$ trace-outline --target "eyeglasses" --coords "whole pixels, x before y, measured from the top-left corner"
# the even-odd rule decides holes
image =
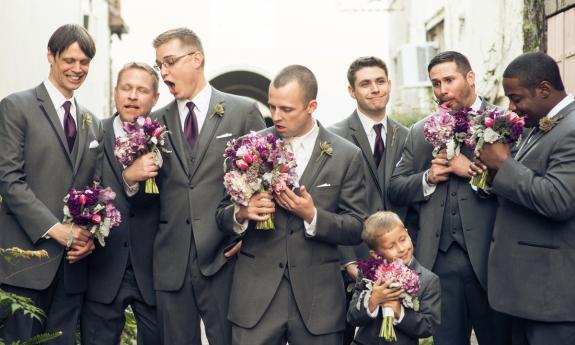
[[[194,51],[177,57],[170,56],[166,58],[165,58],[163,62],[158,62],[153,66],[156,71],[160,71],[162,66],[166,68],[170,68],[176,64],[179,60],[186,56],[195,54],[198,51]]]

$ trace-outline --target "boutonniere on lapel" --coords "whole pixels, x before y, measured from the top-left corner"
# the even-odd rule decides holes
[[[333,152],[333,149],[332,144],[326,141],[320,143],[320,154],[318,158],[318,160],[322,158],[324,156],[332,156]]]
[[[210,119],[214,117],[216,115],[220,117],[220,118],[224,116],[225,108],[225,103],[226,102],[222,101],[218,103],[217,103],[214,108],[214,112],[210,117]]]
[[[82,116],[82,129],[84,129],[88,126],[90,126],[93,122],[92,116],[88,113],[83,113]]]
[[[545,133],[550,131],[559,121],[560,120],[556,117],[552,117],[550,118],[546,116],[539,120],[539,129]]]
[[[391,142],[393,146],[394,141],[395,142],[398,129],[398,128],[399,127],[394,125],[392,128],[392,142]]]

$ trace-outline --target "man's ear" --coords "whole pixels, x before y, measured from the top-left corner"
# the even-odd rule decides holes
[[[540,95],[541,95],[542,98],[545,99],[549,97],[552,91],[552,85],[547,81],[543,81],[539,83],[536,88],[536,93]]]
[[[355,90],[353,86],[352,85],[348,85],[348,92],[350,96],[354,99],[356,99],[355,92]]]
[[[307,106],[307,113],[312,114],[317,108],[317,100],[314,99],[314,100],[309,101],[308,105]]]
[[[475,75],[474,71],[470,70],[467,74],[466,76],[466,80],[469,85],[473,87],[475,87]]]
[[[47,49],[47,59],[50,65],[51,65],[55,62],[55,58],[51,51],[49,50],[51,49]]]

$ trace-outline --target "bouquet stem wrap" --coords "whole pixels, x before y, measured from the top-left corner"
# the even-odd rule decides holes
[[[487,180],[489,175],[487,170],[486,170],[482,172],[482,174],[472,177],[470,181],[470,184],[475,186],[480,189],[485,189],[487,184]]]
[[[394,317],[394,313],[392,309],[388,307],[383,307],[383,318],[379,336],[380,338],[384,338],[385,341],[390,342],[396,341],[397,339],[394,329],[393,323]]]
[[[263,221],[258,221],[256,224],[256,229],[261,230],[273,230],[275,229],[274,222],[274,215],[272,214],[270,214],[270,216],[267,220]]]

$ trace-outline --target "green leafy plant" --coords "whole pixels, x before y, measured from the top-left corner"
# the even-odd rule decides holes
[[[39,308],[35,306],[30,298],[22,296],[0,289],[0,327],[2,327],[7,319],[12,315],[19,312],[23,313],[23,315],[42,322],[46,317],[45,313]],[[0,256],[9,263],[13,263],[17,260],[28,260],[48,257],[48,253],[44,250],[37,251],[23,250],[14,246],[13,248],[4,249],[0,248]],[[16,340],[9,345],[37,345],[61,336],[62,332],[59,331],[54,333],[42,333],[34,336],[26,340]],[[0,345],[7,345],[3,339],[0,339]]]

